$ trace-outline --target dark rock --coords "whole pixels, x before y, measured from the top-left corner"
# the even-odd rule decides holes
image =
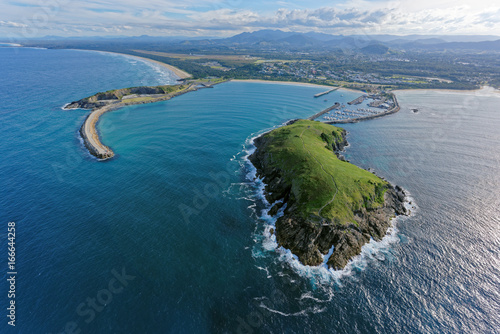
[[[284,215],[277,220],[275,233],[278,244],[294,253],[303,264],[316,266],[322,264],[324,255],[334,246],[334,250],[326,265],[337,270],[344,268],[348,261],[361,252],[361,247],[371,239],[380,240],[385,236],[394,216],[407,214],[404,204],[406,194],[401,187],[388,184],[385,196],[385,203],[383,207],[372,209],[363,208],[353,213],[356,222],[346,225],[336,221],[325,221],[316,216],[305,219],[294,214],[294,201],[291,197],[291,186],[285,182],[279,170],[268,166],[264,162],[272,159],[265,150],[259,148],[265,147],[268,140],[264,135],[255,139],[256,151],[249,158],[257,170],[258,175],[266,183],[265,196],[271,204],[282,198],[284,203],[278,203],[273,206],[269,213],[274,216],[283,205],[287,204]],[[343,139],[333,146],[336,155],[348,145],[343,132]]]

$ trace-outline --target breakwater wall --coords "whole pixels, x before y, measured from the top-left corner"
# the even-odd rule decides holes
[[[314,120],[323,115],[335,109],[339,109],[341,105],[339,104],[341,103],[336,102],[334,105],[316,114],[315,114],[308,118],[308,120]]]
[[[352,101],[348,102],[348,105],[354,105],[352,104],[356,105],[360,104],[366,99],[366,95],[363,95],[359,97]]]
[[[331,89],[327,91],[320,93],[314,95],[315,98],[317,98],[330,93],[339,89],[339,87],[338,87]]]
[[[206,88],[213,88],[213,86],[224,82],[220,82],[205,86],[205,85],[198,86],[193,84],[190,85],[184,90],[158,97],[150,97],[150,99],[137,101],[129,101],[111,102],[106,105],[94,108],[85,120],[79,131],[84,143],[84,145],[92,155],[101,160],[106,160],[114,157],[115,155],[111,148],[102,144],[96,127],[100,117],[105,113],[111,111],[127,106],[132,105],[144,104],[165,101],[184,94]]]

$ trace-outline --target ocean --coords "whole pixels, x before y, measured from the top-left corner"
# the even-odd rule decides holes
[[[472,92],[398,91],[401,112],[384,118],[342,126],[349,132],[346,158],[356,165],[369,169],[408,190],[415,208],[411,217],[396,220],[391,233],[380,243],[370,243],[343,272],[302,266],[287,251],[277,248],[268,231],[273,222],[265,213],[267,207],[246,157],[252,150],[252,138],[290,119],[309,116],[338,101],[347,102],[359,96],[357,92],[339,90],[316,100],[313,95],[326,90],[322,87],[241,82],[230,82],[154,104],[131,106],[104,115],[98,126],[103,142],[112,148],[117,157],[105,162],[96,161],[83,147],[78,130],[89,111],[60,109],[64,104],[104,90],[141,85],[174,84],[176,77],[163,68],[129,57],[91,51],[0,48],[0,130],[3,135],[0,145],[0,225],[0,241],[5,255],[0,287],[4,321],[0,321],[0,333],[274,333],[500,333],[500,254],[500,132],[499,94],[488,91]],[[16,327],[7,324],[7,224],[16,222]]]

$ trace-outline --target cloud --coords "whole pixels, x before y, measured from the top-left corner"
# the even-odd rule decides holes
[[[5,27],[18,28],[22,28],[27,27],[27,25],[22,23],[7,21],[1,21],[0,19],[0,26]]]
[[[26,27],[40,34],[57,34],[66,35],[70,33],[85,35],[104,33],[120,33],[138,35],[144,34],[155,35],[218,35],[222,36],[265,28],[302,31],[316,31],[339,34],[363,34],[386,33],[391,34],[434,33],[438,34],[456,33],[483,33],[496,34],[500,29],[500,5],[494,5],[488,0],[422,0],[416,1],[350,0],[337,0],[335,6],[324,6],[316,8],[302,8],[309,3],[301,0],[272,2],[261,0],[249,2],[238,0],[152,0],[145,2],[134,0],[70,0],[21,0],[4,4],[0,16],[0,36],[10,33],[15,34]],[[333,2],[319,0],[309,4],[312,6]]]
[[[278,10],[273,18],[271,18],[271,22],[276,26],[298,26],[303,27],[326,28],[363,27],[382,23],[390,11],[377,10],[371,11],[364,11],[352,8],[345,10],[340,10],[328,7],[312,10],[294,10],[282,9]]]

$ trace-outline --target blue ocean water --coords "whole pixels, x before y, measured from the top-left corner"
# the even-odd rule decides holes
[[[364,168],[373,168],[379,174],[409,190],[418,208],[414,216],[396,223],[394,234],[382,243],[368,245],[361,256],[342,273],[304,267],[287,258],[287,254],[274,249],[265,232],[270,220],[261,212],[266,208],[251,177],[252,170],[245,160],[252,137],[291,118],[308,116],[337,101],[348,101],[358,96],[357,92],[339,91],[317,100],[312,97],[325,89],[318,87],[231,82],[163,102],[129,107],[104,115],[98,127],[104,141],[118,156],[108,162],[98,162],[83,149],[77,131],[87,114],[86,110],[62,111],[61,105],[99,91],[129,86],[173,82],[174,78],[144,63],[115,55],[70,50],[0,49],[0,130],[4,135],[0,143],[0,222],[5,225],[0,235],[6,255],[7,221],[17,222],[17,326],[11,329],[6,320],[0,322],[1,333],[69,333],[73,327],[84,333],[494,333],[499,327],[499,217],[500,151],[498,99],[493,93],[398,92],[402,109],[398,114],[372,121],[346,125],[350,144],[345,157]],[[1,291],[7,291],[6,269],[3,265]],[[2,292],[2,305],[7,305],[6,293]]]

